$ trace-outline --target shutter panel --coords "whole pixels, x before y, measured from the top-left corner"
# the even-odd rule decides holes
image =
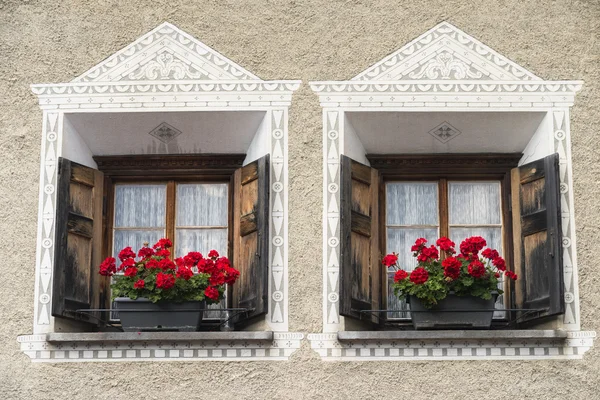
[[[77,309],[107,308],[109,279],[98,274],[97,268],[102,261],[103,187],[104,183],[103,174],[99,171],[60,157],[58,179],[55,258],[53,288],[52,315],[95,324],[99,322],[97,312],[94,318],[88,314],[75,313]]]
[[[269,156],[267,155],[237,170],[234,175],[234,206],[233,217],[234,223],[233,236],[234,240],[233,247],[234,251],[233,266],[240,271],[240,276],[233,286],[233,307],[252,309],[248,313],[240,314],[237,322],[268,313],[269,219],[269,189],[270,185],[269,172]]]
[[[519,275],[515,285],[515,308],[540,309],[539,313],[518,312],[519,322],[533,321],[541,318],[564,313],[564,295],[561,234],[559,179],[559,157],[558,153],[522,166],[512,170],[513,231],[515,254],[515,272]]]
[[[382,268],[380,260],[378,218],[379,214],[379,174],[377,170],[357,162],[343,155],[341,161],[341,190],[340,194],[341,222],[340,238],[341,245],[340,268],[340,314],[344,316],[369,321],[380,322],[377,314],[361,313],[360,310],[374,310],[381,309],[381,296]]]

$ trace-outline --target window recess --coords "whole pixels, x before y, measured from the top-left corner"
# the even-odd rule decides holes
[[[212,306],[216,308],[243,308],[247,310],[232,320],[241,327],[253,318],[267,313],[268,238],[269,156],[265,156],[242,167],[245,155],[220,155],[137,156],[106,156],[94,158],[99,170],[81,165],[64,158],[60,159],[59,177],[57,235],[60,245],[56,246],[55,289],[53,300],[53,316],[83,323],[85,329],[104,330],[107,324],[110,299],[109,279],[98,274],[97,267],[106,256],[116,256],[121,248],[131,246],[136,250],[147,241],[151,245],[162,237],[169,237],[174,244],[172,257],[179,257],[192,250],[200,251],[204,254],[213,248],[229,257],[233,264],[240,272],[240,278],[233,288],[229,289],[226,303]],[[219,320],[223,312],[208,312],[205,318]],[[86,310],[107,310],[100,313]]]
[[[495,317],[518,322],[517,326],[526,326],[563,313],[562,256],[557,234],[560,230],[560,205],[558,201],[558,154],[515,168],[521,154],[455,155],[428,156],[402,155],[368,155],[370,167],[343,156],[341,163],[341,218],[340,315],[368,322],[376,327],[395,326],[409,315],[406,305],[396,299],[389,289],[389,273],[381,264],[381,257],[391,251],[400,252],[400,263],[410,269],[414,262],[409,249],[416,238],[424,237],[433,243],[438,236],[448,236],[458,245],[466,236],[479,235],[486,238],[489,246],[502,252],[510,268],[520,276],[515,284],[504,283],[504,300],[497,307],[511,310],[496,313]],[[519,309],[538,310],[523,313]]]

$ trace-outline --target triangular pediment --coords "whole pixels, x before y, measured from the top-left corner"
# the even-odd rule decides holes
[[[440,80],[482,80],[513,81],[542,80],[537,76],[498,53],[454,26],[447,22],[442,22],[400,49],[356,76],[351,80],[372,81]]]
[[[71,82],[108,82],[131,81],[195,80],[260,80],[258,77],[173,25],[165,22],[78,77]]]

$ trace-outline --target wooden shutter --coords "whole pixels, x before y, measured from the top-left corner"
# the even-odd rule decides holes
[[[93,317],[84,313],[75,313],[76,310],[106,308],[107,304],[109,279],[98,274],[97,268],[102,261],[103,177],[100,171],[81,165],[60,157],[59,162],[57,201],[55,260],[53,284],[52,315],[94,324],[98,324],[100,315],[95,312]]]
[[[241,272],[238,280],[233,286],[233,306],[250,309],[248,313],[241,314],[236,322],[240,322],[267,313],[268,309],[268,290],[269,224],[268,218],[269,212],[269,190],[270,186],[269,171],[269,156],[267,155],[237,170],[234,175],[233,247],[234,251],[233,266]]]
[[[341,182],[340,203],[341,219],[340,242],[341,246],[340,267],[340,314],[344,316],[368,321],[379,322],[378,315],[369,313],[361,313],[360,310],[374,310],[381,309],[381,287],[382,269],[380,261],[378,215],[379,174],[377,170],[357,162],[342,155],[341,166]]]
[[[515,285],[515,308],[541,310],[533,313],[517,312],[520,322],[533,321],[541,318],[564,313],[564,294],[561,236],[559,180],[559,158],[557,153],[547,157],[522,166],[512,170],[512,192],[513,228],[515,255],[515,272],[519,275]]]

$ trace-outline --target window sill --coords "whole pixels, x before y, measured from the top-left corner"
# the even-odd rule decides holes
[[[394,360],[523,360],[546,359],[581,359],[584,353],[592,347],[596,333],[592,331],[578,331],[570,332],[558,330],[457,330],[453,331],[341,331],[337,333],[309,334],[308,338],[311,344],[311,348],[321,355],[322,359],[328,361],[371,361]]]
[[[21,345],[21,350],[35,362],[78,362],[101,361],[107,362],[124,361],[203,361],[210,360],[231,361],[286,360],[299,348],[304,335],[300,333],[263,331],[241,331],[237,332],[171,332],[55,333],[19,336],[18,341]]]

